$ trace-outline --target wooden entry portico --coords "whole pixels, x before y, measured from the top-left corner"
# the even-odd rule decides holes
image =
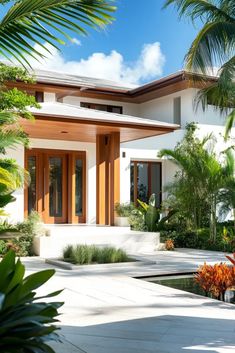
[[[96,143],[96,200],[94,199],[96,203],[96,223],[103,225],[114,225],[114,204],[120,200],[120,143],[163,134],[171,132],[178,128],[178,126],[155,121],[117,114],[98,111],[79,107],[75,107],[60,103],[42,103],[42,109],[38,110],[34,109],[33,112],[36,118],[34,122],[22,120],[22,126],[24,130],[31,138],[35,138],[51,140],[59,140],[87,142]],[[86,217],[76,219],[72,217],[67,217],[67,223],[73,223],[86,222]],[[54,222],[63,222],[63,219],[59,220],[54,219]],[[74,207],[73,204],[68,207]],[[84,150],[86,149],[84,144]]]

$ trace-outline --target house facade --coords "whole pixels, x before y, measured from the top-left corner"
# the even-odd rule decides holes
[[[136,88],[125,87],[110,81],[66,75],[53,72],[37,71],[35,84],[24,84],[20,82],[13,85],[34,95],[41,106],[41,110],[33,109],[35,122],[22,121],[22,126],[30,138],[30,150],[22,147],[8,151],[8,156],[16,159],[18,163],[29,171],[32,182],[23,190],[15,191],[16,201],[5,208],[13,221],[21,221],[33,210],[38,211],[45,224],[89,224],[114,225],[115,217],[114,206],[116,202],[136,202],[137,198],[146,201],[151,194],[155,192],[159,206],[164,197],[164,185],[171,181],[176,170],[172,162],[157,157],[158,151],[163,148],[173,148],[183,137],[186,124],[190,122],[198,122],[199,134],[204,135],[213,131],[218,137],[217,149],[224,149],[223,137],[224,119],[211,106],[205,113],[199,108],[196,112],[193,105],[198,88],[190,79],[190,75],[182,71],[164,78]],[[213,82],[214,78],[208,78],[208,83]]]

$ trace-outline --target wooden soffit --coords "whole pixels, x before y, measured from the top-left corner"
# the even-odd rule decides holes
[[[57,94],[57,99],[61,99],[67,96],[74,96],[94,99],[98,99],[132,103],[143,103],[153,99],[158,98],[187,89],[192,87],[197,88],[201,88],[201,83],[194,82],[185,74],[182,73],[166,79],[162,79],[135,89],[129,90],[117,89],[87,88],[75,86],[63,85],[37,82],[32,84],[19,82],[7,83],[8,88],[16,87],[19,89],[24,90],[29,92],[36,91],[49,92]]]
[[[96,143],[96,136],[101,135],[107,135],[114,132],[120,132],[120,142],[127,142],[131,141],[164,134],[174,131],[175,129],[171,127],[161,127],[163,126],[156,127],[140,125],[114,123],[108,122],[106,123],[94,121],[87,121],[76,119],[65,118],[53,116],[54,117],[47,117],[38,115],[33,122],[22,119],[21,125],[26,133],[32,138],[36,138],[54,140],[60,140],[75,141]]]

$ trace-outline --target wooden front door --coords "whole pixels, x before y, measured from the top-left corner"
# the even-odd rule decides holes
[[[36,210],[41,216],[44,222],[48,224],[59,223],[85,223],[86,193],[85,191],[86,187],[85,183],[86,175],[86,165],[85,152],[62,151],[56,150],[33,149],[26,152],[25,161],[25,165],[30,175],[30,182],[25,191],[25,211],[26,217],[32,210]]]

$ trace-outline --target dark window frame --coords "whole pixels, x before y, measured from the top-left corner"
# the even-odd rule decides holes
[[[118,114],[123,114],[123,107],[121,106],[117,106],[104,104],[89,102],[80,102],[80,106],[86,108],[90,109],[94,109],[99,110],[95,107],[98,106],[104,108],[103,110],[101,108],[100,110],[103,111],[109,112],[113,113],[112,109],[113,110],[115,108],[120,110],[120,113],[115,113]]]
[[[134,206],[138,206],[137,198],[138,194],[138,174],[137,167],[138,163],[147,164],[148,176],[148,198],[150,197],[153,192],[152,191],[151,169],[151,166],[154,165],[159,165],[160,167],[160,198],[159,196],[160,206],[162,202],[162,163],[160,162],[141,160],[132,160],[130,163],[130,168],[134,163],[134,190],[133,194],[134,196],[134,200],[130,200],[136,205]],[[131,189],[130,191],[130,197],[131,195]],[[130,174],[130,179],[131,177],[131,172]]]

